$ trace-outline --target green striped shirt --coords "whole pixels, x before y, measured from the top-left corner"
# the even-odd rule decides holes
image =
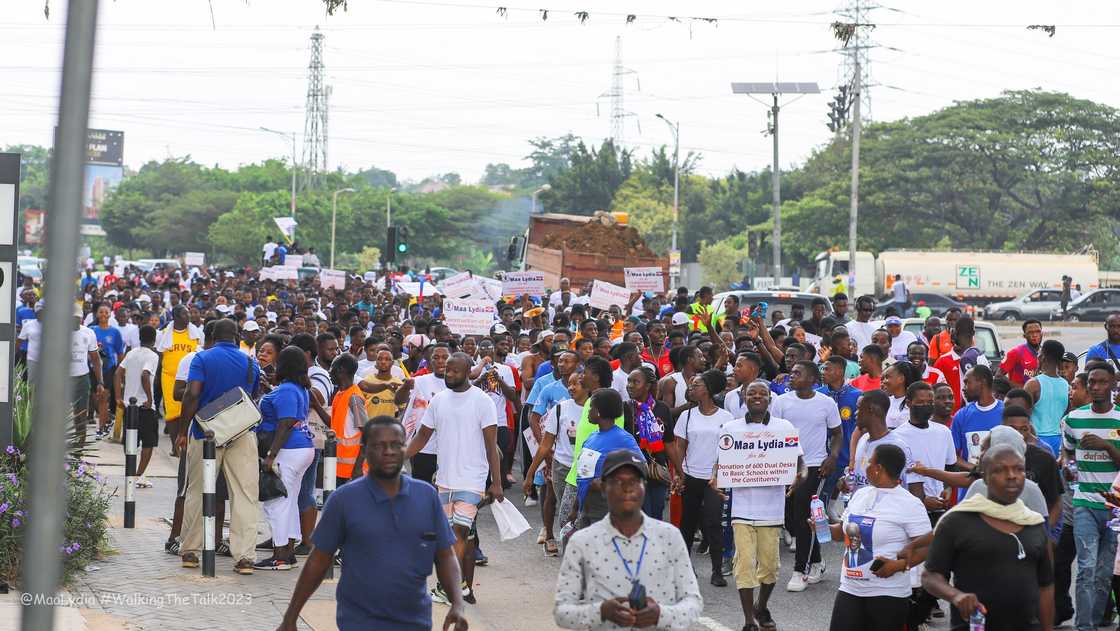
[[[1095,413],[1090,404],[1069,412],[1062,420],[1063,450],[1074,451],[1078,472],[1077,490],[1074,495],[1073,505],[1104,510],[1106,506],[1100,492],[1109,490],[1120,471],[1120,467],[1105,450],[1091,450],[1081,448],[1080,443],[1085,436],[1092,434],[1107,440],[1115,447],[1120,448],[1120,408],[1116,407],[1105,413]]]

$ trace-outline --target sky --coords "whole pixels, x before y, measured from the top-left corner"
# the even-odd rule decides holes
[[[349,0],[349,10],[327,17],[319,0],[101,0],[90,127],[124,131],[124,160],[133,170],[149,160],[188,156],[201,163],[231,167],[291,155],[291,140],[259,130],[261,126],[296,134],[301,159],[311,35],[317,25],[325,36],[323,55],[330,92],[328,167],[356,170],[375,165],[412,180],[453,170],[469,183],[480,179],[487,162],[525,166],[529,138],[572,133],[598,145],[611,134],[611,87],[617,40],[622,48],[625,124],[622,144],[641,155],[674,141],[670,127],[655,115],[679,122],[681,151],[702,154],[698,170],[709,175],[768,167],[773,157],[765,105],[730,90],[731,81],[817,81],[822,94],[782,98],[779,159],[783,169],[802,162],[832,136],[824,123],[835,87],[847,81],[830,27],[841,0],[790,0],[780,3],[697,0],[497,0]],[[1120,83],[1112,80],[1119,65],[1120,4],[1105,2],[888,2],[871,11],[870,119],[883,121],[923,115],[958,101],[993,97],[1008,89],[1044,88],[1120,107]],[[55,122],[66,0],[51,0],[51,18],[44,19],[41,0],[8,1],[0,28],[0,58],[6,86],[0,126],[0,146],[19,143],[49,145]],[[1055,37],[1024,28],[1030,24],[1057,24]],[[683,6],[689,15],[718,18],[717,24],[677,17]],[[589,15],[582,25],[574,14],[579,10]],[[627,26],[625,14],[638,16]]]

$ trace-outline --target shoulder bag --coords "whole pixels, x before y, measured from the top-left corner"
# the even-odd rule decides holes
[[[206,406],[198,411],[195,418],[202,430],[213,432],[216,447],[224,447],[243,435],[253,430],[261,422],[261,415],[255,403],[242,387],[237,386],[228,390]],[[253,359],[247,357],[246,385],[252,384]]]

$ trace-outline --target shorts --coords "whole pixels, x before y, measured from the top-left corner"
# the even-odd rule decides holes
[[[81,415],[88,412],[90,399],[91,379],[88,373],[85,375],[71,377],[72,397],[72,405],[75,415]]]
[[[451,526],[458,526],[469,530],[473,527],[477,516],[479,506],[483,503],[483,496],[478,492],[466,490],[454,490],[437,486],[439,495],[445,514]]]
[[[154,448],[158,446],[158,438],[159,434],[158,423],[158,413],[155,409],[151,409],[140,407],[138,417],[139,424],[138,431],[138,440],[142,448]]]
[[[737,589],[752,589],[764,584],[772,585],[776,582],[780,565],[779,554],[779,534],[780,526],[755,526],[735,521],[732,525],[736,553],[734,558],[733,571]]]
[[[311,464],[304,473],[302,479],[298,497],[298,512],[302,512],[316,506],[315,492],[316,484],[316,475],[318,464],[322,457],[322,450],[316,450]]]

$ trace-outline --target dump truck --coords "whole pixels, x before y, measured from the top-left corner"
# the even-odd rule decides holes
[[[583,288],[595,278],[621,286],[625,284],[625,267],[660,267],[668,279],[668,257],[658,256],[651,251],[636,230],[627,224],[627,214],[598,212],[590,216],[550,213],[531,215],[526,233],[511,238],[508,250],[508,258],[513,269],[523,271],[538,271],[544,273],[546,287],[557,289],[561,278],[569,278],[573,288]]]

